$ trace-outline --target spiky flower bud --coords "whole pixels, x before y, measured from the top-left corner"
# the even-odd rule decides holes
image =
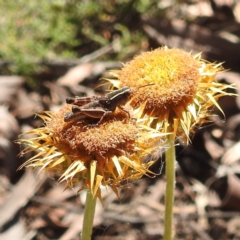
[[[118,110],[109,115],[97,126],[91,118],[84,118],[78,121],[64,122],[64,115],[70,111],[70,107],[66,104],[57,112],[46,112],[38,116],[43,119],[45,123],[43,127],[32,130],[26,134],[34,134],[35,136],[29,139],[20,139],[19,143],[27,145],[27,148],[22,152],[23,154],[37,150],[37,153],[20,167],[41,167],[41,171],[54,171],[60,175],[59,182],[67,181],[67,188],[82,183],[81,189],[89,188],[93,195],[101,199],[101,186],[110,186],[117,195],[117,188],[122,186],[123,181],[128,181],[139,178],[143,175],[153,176],[154,174],[148,169],[155,161],[144,162],[144,157],[154,151],[159,146],[160,140],[160,134],[149,128],[143,127],[133,118],[130,118],[125,112]]]
[[[194,132],[195,128],[201,124],[207,121],[207,117],[211,115],[211,108],[214,106],[221,110],[217,102],[218,98],[223,96],[232,95],[224,90],[234,87],[231,85],[223,84],[216,81],[215,77],[217,73],[223,70],[220,64],[209,63],[201,59],[201,53],[194,56],[180,49],[169,49],[165,47],[148,52],[145,52],[137,56],[132,60],[124,65],[121,70],[109,71],[107,79],[116,87],[127,86],[131,88],[139,89],[133,93],[131,104],[134,109],[138,109],[138,116],[148,118],[147,124],[153,126],[159,130],[164,131],[168,131],[168,126],[171,125],[171,128],[174,133],[189,142],[189,134]],[[139,88],[140,86],[153,84],[145,88]]]

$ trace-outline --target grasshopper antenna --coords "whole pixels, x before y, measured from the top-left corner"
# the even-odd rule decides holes
[[[151,83],[138,87],[138,89],[149,86],[155,85],[155,83]]]

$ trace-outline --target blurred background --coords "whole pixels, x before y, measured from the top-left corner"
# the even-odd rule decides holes
[[[8,1],[0,0],[0,189],[0,240],[12,239],[17,240],[29,239],[40,240],[50,239],[73,240],[78,239],[81,231],[84,206],[84,191],[77,195],[77,189],[64,191],[65,186],[57,183],[54,175],[40,175],[30,169],[17,171],[18,167],[31,156],[19,157],[20,147],[14,142],[22,132],[41,126],[42,122],[35,114],[47,110],[55,111],[63,104],[67,96],[90,96],[103,93],[104,88],[99,80],[107,70],[121,68],[122,64],[130,60],[139,53],[164,46],[180,48],[193,54],[201,52],[204,59],[213,62],[222,62],[227,71],[216,76],[219,81],[235,85],[237,95],[240,89],[240,2],[236,0],[181,0],[177,1],[169,0],[40,0],[22,0]],[[174,223],[175,239],[197,239],[201,240],[222,239],[240,239],[240,115],[239,111],[240,101],[239,97],[225,97],[218,101],[224,112],[225,116],[215,109],[216,116],[211,119],[213,123],[202,126],[196,133],[189,146],[177,145],[177,180],[175,194]],[[152,170],[161,173],[156,178],[150,179],[146,177],[128,185],[120,191],[120,201],[111,191],[103,193],[103,204],[97,207],[92,240],[121,240],[162,239],[163,233],[164,199],[165,184],[164,175],[164,158],[160,158]]]

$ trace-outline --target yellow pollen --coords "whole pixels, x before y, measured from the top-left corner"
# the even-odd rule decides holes
[[[119,76],[118,78],[122,86],[129,86],[130,88],[134,88],[152,83],[155,85],[153,85],[137,89],[138,93],[134,95],[131,105],[135,108],[137,108],[142,104],[146,102],[145,113],[155,116],[162,116],[163,119],[171,114],[174,116],[179,117],[183,108],[185,108],[192,103],[197,90],[200,77],[198,61],[193,58],[189,53],[179,49],[170,49],[160,48],[153,51],[143,53],[135,58],[124,66],[119,72]]]

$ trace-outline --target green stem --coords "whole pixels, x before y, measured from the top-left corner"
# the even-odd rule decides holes
[[[167,150],[165,154],[166,170],[166,179],[167,183],[166,188],[165,212],[164,235],[164,240],[172,240],[172,229],[173,213],[174,197],[175,177],[175,153],[174,138],[175,140],[174,134],[170,134],[168,137],[168,144],[169,148]]]
[[[97,197],[95,196],[94,198],[90,190],[88,189],[87,191],[86,202],[84,214],[83,226],[82,235],[81,239],[84,240],[91,240],[91,239],[93,224],[95,210],[96,202]]]

